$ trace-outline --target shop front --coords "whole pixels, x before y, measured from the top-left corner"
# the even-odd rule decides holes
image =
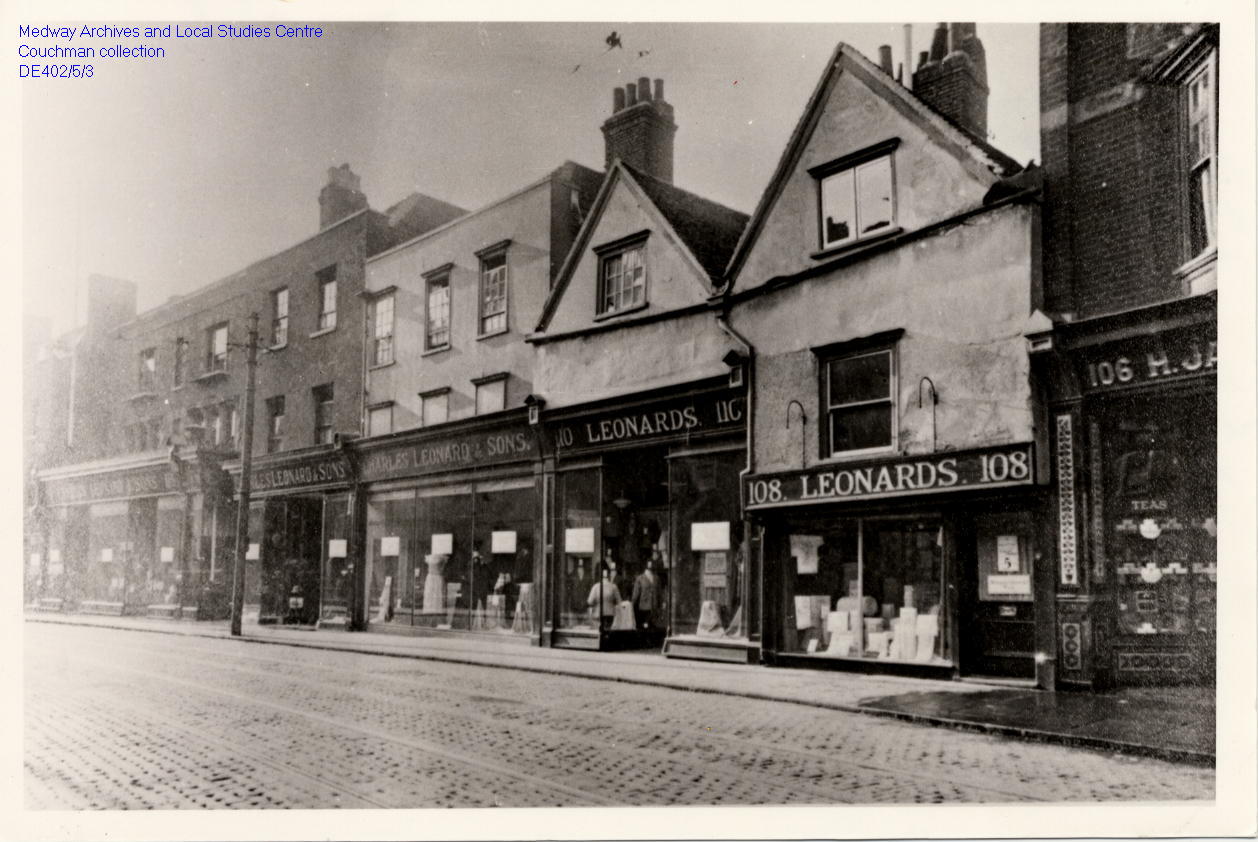
[[[549,562],[551,588],[545,620],[546,638],[552,646],[603,650],[648,649],[674,656],[748,662],[757,658],[754,574],[738,498],[739,476],[745,465],[745,399],[741,389],[730,389],[723,379],[548,413],[545,431],[553,449],[546,471],[552,483],[551,525],[555,551]]]
[[[38,605],[45,608],[111,614],[175,616],[193,614],[197,597],[191,586],[201,564],[194,556],[194,537],[200,533],[203,502],[215,500],[212,475],[193,460],[186,463],[162,456],[56,469],[41,474],[40,530],[37,578]],[[211,484],[203,489],[203,479]]]
[[[1143,314],[1140,322],[1115,317],[1063,331],[1064,360],[1077,397],[1056,407],[1057,426],[1069,429],[1077,452],[1075,494],[1063,501],[1079,510],[1080,564],[1062,583],[1058,604],[1063,637],[1078,644],[1063,654],[1063,679],[1093,686],[1214,682],[1217,638],[1215,608],[1218,583],[1217,520],[1217,325],[1211,300],[1189,302]]]
[[[743,485],[749,516],[764,533],[765,661],[778,665],[831,667],[946,677],[963,674],[1026,679],[1035,677],[1045,602],[1051,603],[1051,580],[1043,560],[1045,540],[1036,524],[1043,494],[1036,488],[1034,444],[1020,443],[972,450],[823,464],[802,470],[749,476]]]
[[[362,609],[371,630],[429,634],[456,633],[490,635],[523,643],[538,643],[540,584],[537,568],[541,515],[537,480],[538,434],[518,411],[489,420],[477,419],[388,435],[355,443],[364,500],[366,578]]]
[[[353,467],[347,453],[339,446],[323,446],[257,458],[253,461],[244,576],[244,618],[262,624],[345,626],[355,622],[352,611],[359,554],[353,541],[354,521]],[[224,529],[225,559],[232,558],[234,539]],[[241,465],[237,463],[227,467],[239,489]],[[235,518],[226,516],[223,525],[230,527]]]

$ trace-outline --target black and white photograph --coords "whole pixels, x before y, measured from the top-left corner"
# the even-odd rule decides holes
[[[18,234],[9,267],[22,280],[11,328],[22,427],[12,450],[11,553],[22,572],[11,630],[12,839],[612,839],[1245,836],[1255,834],[1254,9],[1210,2],[1002,9],[952,4],[735,9],[549,5],[536,10],[291,2],[166,4],[12,3],[4,11],[17,63],[10,205]]]

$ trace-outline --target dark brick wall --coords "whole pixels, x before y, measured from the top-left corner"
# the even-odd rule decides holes
[[[1046,288],[1046,306],[1057,312],[1071,312],[1080,318],[1119,311],[1178,297],[1183,288],[1173,272],[1187,257],[1184,244],[1185,221],[1181,208],[1185,177],[1180,161],[1181,93],[1177,86],[1147,82],[1148,56],[1164,55],[1171,43],[1157,38],[1179,40],[1184,32],[1182,25],[1143,26],[1138,33],[1130,33],[1126,24],[1046,24],[1041,27],[1041,148],[1045,179],[1043,268]]]

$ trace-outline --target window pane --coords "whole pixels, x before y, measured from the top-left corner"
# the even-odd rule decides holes
[[[858,204],[859,234],[864,235],[890,226],[893,221],[892,183],[890,158],[885,157],[860,166],[857,170],[856,192]]]
[[[892,442],[891,428],[892,414],[890,402],[883,404],[875,404],[830,411],[830,431],[831,453],[839,453],[847,451],[890,446]]]
[[[822,183],[822,236],[823,246],[836,245],[852,239],[855,235],[855,204],[852,171],[848,170],[826,178]]]
[[[482,384],[476,386],[476,411],[478,415],[502,410],[505,406],[505,380]]]
[[[829,365],[830,384],[829,405],[833,406],[888,397],[890,388],[890,353],[886,351],[832,361]]]
[[[439,347],[449,343],[449,288],[447,279],[430,281],[428,293],[428,319],[427,344],[429,348]]]
[[[436,395],[422,398],[422,425],[427,426],[443,423],[448,419],[448,395]]]

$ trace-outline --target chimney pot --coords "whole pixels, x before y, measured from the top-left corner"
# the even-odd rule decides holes
[[[890,45],[882,45],[878,47],[879,53],[879,65],[883,72],[890,76],[893,74],[892,51]]]
[[[620,87],[616,87],[613,91],[613,113],[617,113],[625,108],[625,93],[624,89]]]
[[[664,81],[658,78],[654,80],[654,99],[661,102],[664,101]]]
[[[645,102],[651,100],[651,83],[649,78],[644,76],[638,78],[638,90],[639,100]]]
[[[941,61],[946,55],[948,51],[948,28],[946,23],[938,23],[933,35],[930,51],[929,61]]]
[[[918,64],[918,70],[927,63],[929,54],[928,51],[922,51],[919,53]]]
[[[630,82],[625,85],[626,99],[626,107],[631,107],[637,104],[637,93],[635,83]]]
[[[652,94],[652,79],[644,76],[632,82],[625,83],[623,93],[617,96],[616,101],[620,106],[601,126],[605,141],[605,167],[610,168],[617,159],[648,175],[669,184],[673,183],[674,137],[677,129],[673,106],[664,101],[663,79],[654,79],[654,98]],[[649,103],[649,108],[634,108],[639,103]]]

